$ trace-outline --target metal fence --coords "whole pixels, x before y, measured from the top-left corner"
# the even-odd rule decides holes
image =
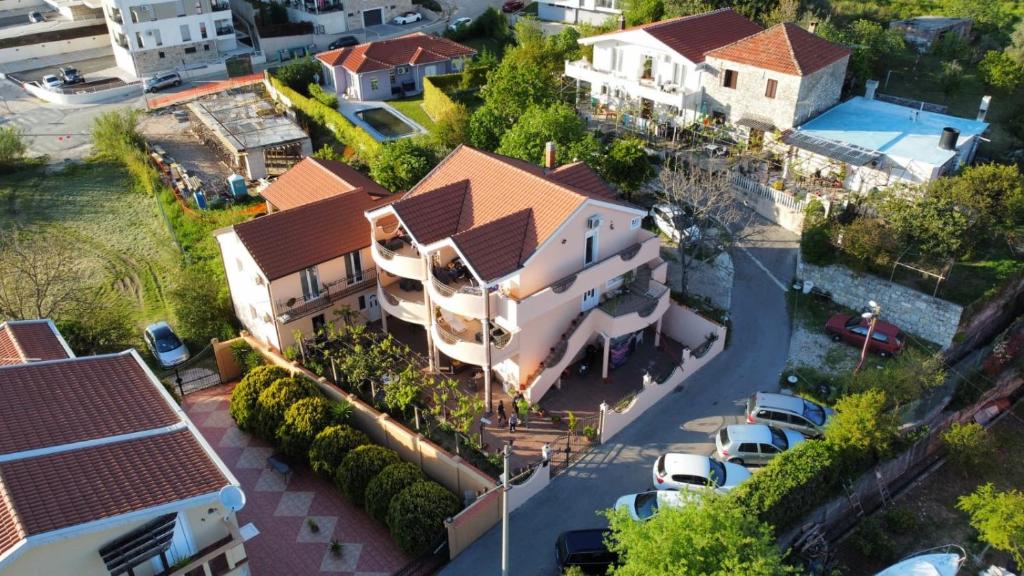
[[[170,370],[162,376],[162,380],[173,387],[182,396],[221,384],[222,380],[217,365],[212,344],[208,346],[184,363]]]
[[[588,426],[599,432],[600,428],[600,413],[586,416],[578,416],[575,430],[559,437],[549,443],[551,450],[551,476],[556,476],[564,472],[574,463],[580,459],[590,450],[594,443],[585,436],[583,432]]]

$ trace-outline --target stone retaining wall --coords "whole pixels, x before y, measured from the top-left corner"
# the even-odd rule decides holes
[[[858,274],[842,266],[832,265],[823,267],[807,264],[798,259],[797,277],[812,283],[823,290],[830,292],[833,300],[841,305],[857,310],[864,308],[869,300],[874,300],[880,305],[883,319],[910,333],[940,345],[944,348],[950,345],[958,327],[963,310],[962,306],[923,293],[869,274]]]

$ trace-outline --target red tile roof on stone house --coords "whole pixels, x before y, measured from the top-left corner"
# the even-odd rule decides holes
[[[342,256],[369,246],[371,233],[368,223],[363,215],[367,211],[397,200],[397,195],[384,196],[368,193],[361,188],[353,190],[286,210],[270,214],[233,226],[233,230],[268,280],[272,281],[307,268]]]
[[[74,357],[73,353],[51,320],[28,320],[16,321],[12,320],[0,323],[0,366],[5,365],[21,364],[33,361],[50,360]]]
[[[830,42],[805,30],[794,23],[781,23],[761,32],[709,52],[708,56],[787,74],[799,76],[808,75],[850,55],[848,48]]]
[[[704,61],[706,53],[761,31],[762,27],[729,8],[723,8],[705,13],[674,18],[628,28],[625,31],[642,30],[658,40],[693,63],[698,64]],[[596,38],[609,37],[624,31],[615,31],[587,38],[588,43]]]
[[[360,188],[372,195],[384,196],[390,194],[387,190],[369,178],[348,165],[338,161],[306,157],[278,178],[259,194],[278,210],[287,210],[313,202]]]
[[[576,163],[548,172],[534,164],[461,145],[455,150],[407,194],[392,206],[407,231],[417,243],[425,245],[449,238],[484,282],[489,282],[514,272],[588,200],[624,204],[614,198],[614,193],[586,164]]]
[[[418,32],[393,39],[366,43],[351,47],[342,48],[321,53],[316,56],[318,60],[332,67],[341,66],[355,74],[388,69],[403,65],[414,65],[446,61],[456,58],[476,55],[476,50],[442,37],[432,36]]]
[[[71,538],[76,531],[86,533],[113,519],[145,519],[177,508],[183,501],[207,498],[214,503],[221,488],[238,482],[202,438],[136,352],[129,352],[0,366],[0,572],[24,550],[45,544],[53,531],[61,530],[61,538]]]

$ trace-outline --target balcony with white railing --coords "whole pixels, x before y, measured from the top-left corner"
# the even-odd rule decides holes
[[[431,272],[427,286],[427,290],[433,303],[451,313],[471,318],[485,318],[484,299],[487,291],[473,279],[467,268],[456,260],[447,266],[435,266]],[[497,297],[496,293],[491,293],[492,304],[496,304]],[[492,309],[491,316],[495,315]]]
[[[279,298],[276,302],[277,320],[282,324],[286,324],[327,308],[339,300],[365,290],[371,289],[377,280],[376,270],[372,268],[362,271],[359,275],[342,278],[323,284],[322,288],[317,294],[304,297]]]
[[[449,357],[462,362],[479,366],[485,366],[487,361],[483,338],[483,324],[480,320],[465,318],[446,313],[439,312],[432,328],[435,343],[439,350]],[[515,335],[496,325],[491,323],[490,339],[491,351],[491,364],[493,365],[512,356],[518,347],[518,342]]]
[[[403,279],[384,286],[378,284],[378,300],[386,313],[403,321],[424,326],[429,323],[429,317],[425,303],[424,289],[420,281],[409,279]]]
[[[665,105],[679,107],[683,105],[686,89],[667,81],[658,82],[653,79],[642,79],[634,73],[600,70],[596,68],[587,60],[582,59],[577,61],[565,61],[564,75],[595,85],[606,85],[613,89],[620,89],[631,99],[643,98]]]
[[[373,241],[373,258],[377,267],[398,277],[412,279],[421,281],[425,279],[424,275],[422,258],[415,246],[404,237],[396,236],[390,238]]]

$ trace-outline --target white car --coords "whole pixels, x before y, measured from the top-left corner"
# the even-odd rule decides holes
[[[42,77],[41,82],[42,87],[51,90],[55,90],[61,87],[63,83],[56,75],[51,74],[47,74]]]
[[[699,500],[699,493],[683,492],[668,490],[656,490],[636,494],[632,494],[620,497],[615,504],[616,509],[622,508],[626,509],[634,520],[640,521],[652,518],[661,507],[680,507],[686,504]]]
[[[411,11],[395,17],[392,21],[393,24],[401,25],[413,23],[418,21],[422,19],[422,15],[416,12],[411,12]]]
[[[653,467],[654,487],[658,490],[700,490],[710,486],[718,492],[728,492],[750,477],[751,473],[742,466],[727,462],[719,462],[707,456],[688,454],[668,453],[659,457]]]
[[[449,29],[453,31],[457,30],[463,27],[467,26],[472,22],[472,18],[468,17],[463,17],[455,19],[449,26]]]
[[[650,213],[660,231],[677,243],[681,240],[680,233],[676,228],[676,218],[683,215],[683,211],[680,207],[662,203],[656,205],[652,208]],[[701,231],[695,224],[682,231],[682,237],[688,241],[699,241],[701,238]]]

